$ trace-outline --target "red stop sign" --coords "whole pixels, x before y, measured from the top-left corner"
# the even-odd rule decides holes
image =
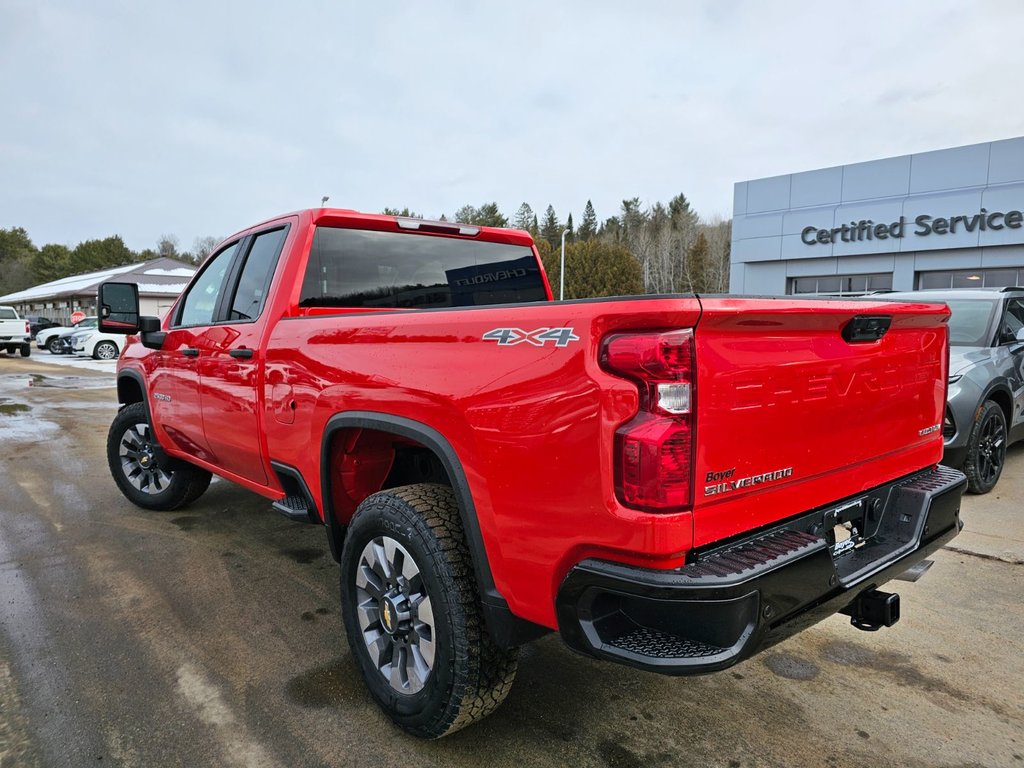
[[[70,321],[72,325],[74,325],[84,320],[86,316],[84,312],[80,311],[75,311],[70,317]]]

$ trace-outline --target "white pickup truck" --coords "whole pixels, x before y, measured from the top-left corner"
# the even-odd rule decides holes
[[[7,306],[0,306],[0,348],[5,349],[8,355],[13,355],[18,351],[23,357],[27,357],[31,354],[30,331],[30,325],[28,321],[21,318],[13,307]]]

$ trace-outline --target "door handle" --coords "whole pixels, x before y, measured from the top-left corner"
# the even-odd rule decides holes
[[[198,357],[200,350],[197,348],[193,348],[185,347],[181,349],[181,354],[188,357]]]
[[[254,351],[248,348],[238,348],[229,351],[229,354],[232,358],[249,359],[253,357]]]

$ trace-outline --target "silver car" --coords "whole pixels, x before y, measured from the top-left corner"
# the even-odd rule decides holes
[[[1007,446],[1024,438],[1024,288],[979,288],[887,293],[872,298],[941,302],[950,306],[950,356],[948,397],[943,430],[945,450],[943,463],[962,469],[968,479],[968,489],[975,493],[987,493],[994,488],[1003,470]]]

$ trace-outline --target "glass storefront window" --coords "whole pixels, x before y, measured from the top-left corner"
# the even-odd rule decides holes
[[[918,273],[917,280],[917,289],[938,289],[1019,286],[1024,278],[1024,268],[1001,268],[997,269],[986,269],[922,272]]]
[[[796,295],[857,296],[863,295],[873,291],[892,290],[892,274],[871,274],[869,275],[850,275],[792,278],[789,285],[789,295]]]

